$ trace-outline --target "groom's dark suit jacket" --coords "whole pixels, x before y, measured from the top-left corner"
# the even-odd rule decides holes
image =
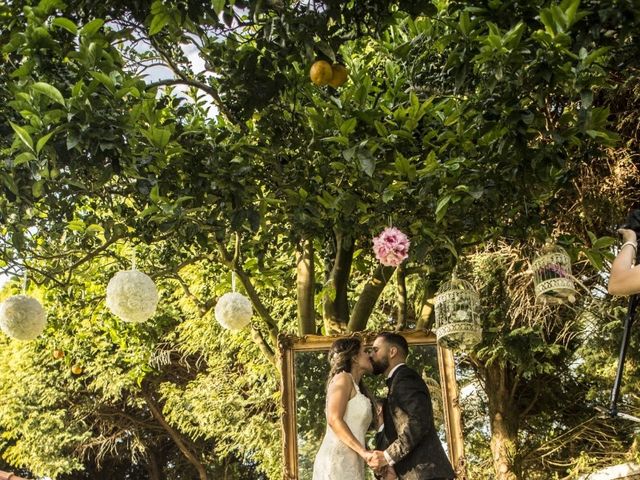
[[[393,374],[391,378],[387,379],[388,391],[387,399],[383,407],[384,427],[384,437],[376,447],[386,450],[395,463],[394,467],[401,480],[454,479],[454,472],[439,439],[434,425],[432,404],[428,388],[418,373],[405,365],[401,365]]]

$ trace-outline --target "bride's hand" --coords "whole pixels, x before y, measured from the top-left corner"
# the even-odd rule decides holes
[[[374,453],[370,450],[368,450],[365,447],[359,454],[365,461],[367,464],[371,458],[373,454]]]

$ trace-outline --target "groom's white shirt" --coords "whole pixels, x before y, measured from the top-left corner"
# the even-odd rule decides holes
[[[395,463],[386,450],[383,453],[389,465],[393,466]],[[405,363],[400,363],[394,367],[389,373],[387,376],[387,379],[391,378],[392,376],[395,372],[400,366],[405,365]]]
[[[400,363],[393,368],[389,373],[386,378],[388,379],[392,377],[392,376],[395,372],[400,366],[405,365],[404,361],[403,363]]]

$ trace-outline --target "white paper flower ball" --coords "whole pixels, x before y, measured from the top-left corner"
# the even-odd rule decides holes
[[[112,313],[127,322],[139,323],[145,321],[155,314],[158,301],[158,294],[156,286],[152,279],[147,275],[137,270],[126,270],[117,272],[108,283],[106,293],[106,305]]]
[[[25,295],[16,295],[10,297],[0,305],[0,329],[7,335],[15,339],[22,340],[30,340],[34,339],[43,332],[46,325],[46,312],[38,300],[32,297]]]
[[[248,325],[252,316],[252,305],[249,299],[240,293],[233,292],[229,292],[220,297],[215,308],[215,318],[223,327],[232,330],[240,330]]]

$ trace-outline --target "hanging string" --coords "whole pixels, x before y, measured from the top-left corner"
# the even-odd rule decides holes
[[[460,264],[457,260],[452,271],[450,284],[452,289],[455,288],[462,288],[458,285],[460,285],[459,278],[459,272],[460,268],[459,267]]]
[[[27,276],[27,272],[26,267],[23,273],[22,292],[23,295],[26,295],[27,289],[27,284],[28,280]]]
[[[397,318],[394,315],[394,311],[396,311],[397,303],[396,304],[397,296],[397,275],[398,267],[395,267],[387,281],[384,273],[385,268],[383,265],[382,270],[382,276],[386,283],[385,287],[388,286],[393,289],[393,298],[395,299],[391,310],[389,313],[387,321],[391,329],[396,323]],[[391,220],[391,216],[389,216],[389,226],[392,227]],[[395,289],[394,286],[394,277],[395,279]]]
[[[136,270],[136,253],[134,248],[132,251],[131,258],[132,266],[132,270]]]
[[[236,293],[236,275],[235,271],[232,271],[232,276],[231,280],[232,286],[232,292]]]

